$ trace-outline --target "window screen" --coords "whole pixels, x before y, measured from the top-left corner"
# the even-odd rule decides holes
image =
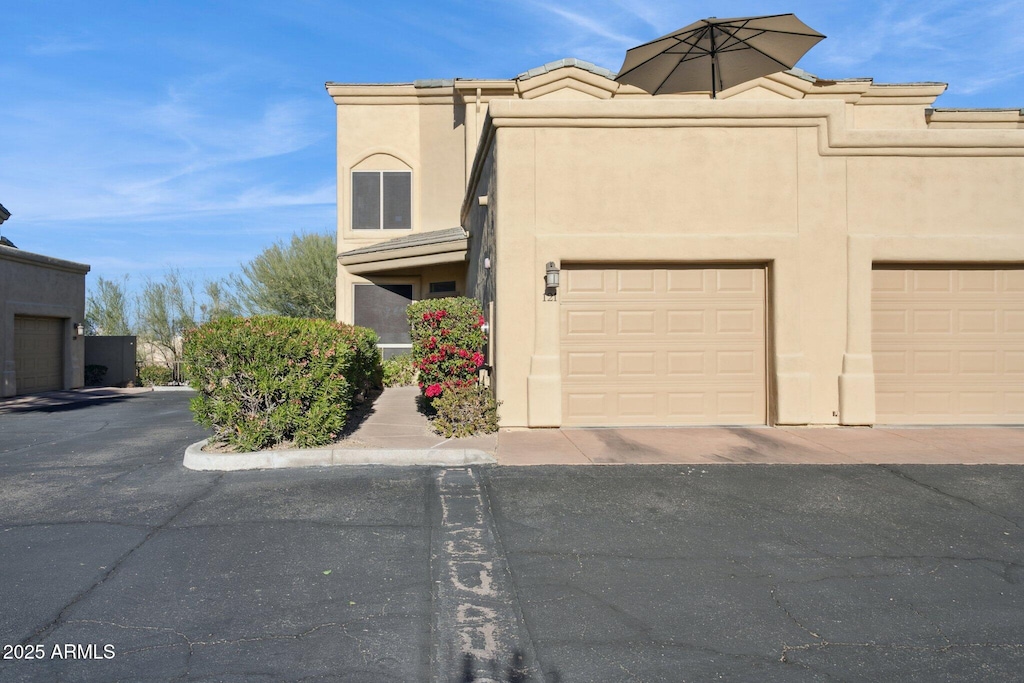
[[[352,172],[352,229],[380,229],[380,172]]]
[[[411,229],[411,174],[407,172],[383,172],[383,194],[384,198],[383,207],[384,212],[383,219],[383,229]]]
[[[413,288],[411,284],[387,284],[381,285],[359,284],[354,286],[354,324],[371,328],[377,332],[382,344],[412,344],[406,312],[406,308],[413,298]]]

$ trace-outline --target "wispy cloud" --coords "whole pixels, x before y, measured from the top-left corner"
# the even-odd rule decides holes
[[[57,56],[63,56],[75,53],[93,51],[99,49],[100,43],[89,40],[72,38],[65,36],[50,36],[31,43],[26,47],[26,52],[31,55],[48,57]]]
[[[635,38],[620,33],[609,23],[601,22],[589,16],[562,8],[552,4],[537,2],[536,5],[542,9],[564,19],[570,26],[598,37],[614,42],[628,45],[638,42]]]
[[[181,215],[334,201],[332,167],[311,187],[297,187],[290,177],[267,179],[262,174],[272,172],[273,160],[322,145],[330,149],[330,119],[322,116],[321,103],[306,99],[271,101],[233,112],[229,117],[204,104],[203,88],[170,86],[161,102],[135,100],[82,102],[72,112],[56,101],[14,107],[9,118],[0,115],[0,123],[10,132],[22,130],[0,153],[0,181],[19,198],[19,212],[25,220],[48,221],[160,219],[171,213]],[[44,129],[37,122],[49,121]]]
[[[819,63],[843,76],[855,75],[872,76],[879,80],[941,80],[950,83],[950,94],[973,95],[1021,77],[1020,65],[1024,60],[1024,0],[1005,0],[988,3],[966,2],[962,0],[906,0],[878,2],[864,10],[855,21],[837,23],[813,56]]]

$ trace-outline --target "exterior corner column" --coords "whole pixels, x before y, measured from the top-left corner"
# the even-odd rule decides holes
[[[872,425],[875,421],[875,383],[871,343],[872,271],[872,238],[864,236],[849,236],[847,243],[847,325],[846,344],[839,384],[840,423],[844,425]]]
[[[562,421],[560,348],[559,343],[560,321],[560,303],[556,300],[539,300],[535,306],[535,335],[534,352],[531,358],[529,375],[527,379],[527,391],[528,427],[560,427]],[[539,277],[533,280],[538,283],[543,283],[544,263],[539,263]]]
[[[774,319],[769,329],[773,331],[774,416],[776,424],[791,425],[807,424],[810,420],[810,374],[807,370],[803,344],[802,320],[800,295],[799,264],[796,253],[775,260],[770,271],[770,306]]]
[[[3,365],[2,384],[0,387],[0,398],[6,398],[16,396],[16,377],[15,364],[13,360],[6,360]]]

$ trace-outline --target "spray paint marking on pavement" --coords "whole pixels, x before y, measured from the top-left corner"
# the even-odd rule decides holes
[[[532,649],[524,636],[518,604],[512,591],[507,564],[495,537],[488,504],[473,469],[444,469],[436,472],[435,483],[440,503],[440,519],[432,543],[435,588],[434,681],[489,681],[497,683],[509,680],[508,668],[516,652],[522,653],[527,666],[532,660]],[[519,680],[533,680],[532,671],[519,671],[515,673]]]

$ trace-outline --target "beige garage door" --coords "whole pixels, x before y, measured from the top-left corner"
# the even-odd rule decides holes
[[[766,423],[765,354],[765,273],[763,268],[623,268],[565,267],[561,292],[561,347],[563,424],[581,426],[721,424],[762,424]]]
[[[28,317],[15,316],[15,353],[16,393],[21,394],[63,389],[63,356],[64,320],[58,318]]]
[[[873,348],[876,379],[876,421],[881,424],[1024,424],[1024,269],[938,269],[876,268],[873,274]]]

